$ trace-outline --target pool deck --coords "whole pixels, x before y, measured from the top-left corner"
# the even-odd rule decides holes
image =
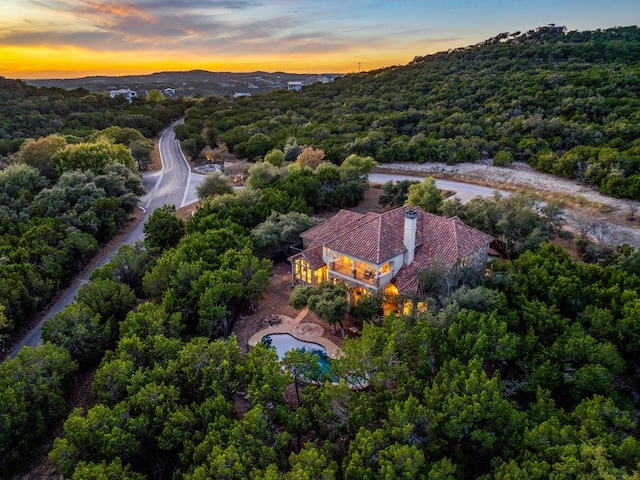
[[[280,319],[280,323],[261,330],[255,333],[248,341],[249,348],[259,343],[265,335],[279,333],[288,333],[301,340],[318,343],[326,349],[327,355],[331,358],[337,358],[343,353],[338,346],[329,339],[323,337],[324,329],[319,325],[312,323],[302,323],[302,321],[310,311],[306,307],[297,315],[295,319],[284,315],[277,315]]]

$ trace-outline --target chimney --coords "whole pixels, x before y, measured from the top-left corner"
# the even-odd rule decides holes
[[[418,213],[413,210],[407,210],[404,215],[404,229],[403,244],[407,250],[404,263],[408,265],[413,262],[415,250]]]

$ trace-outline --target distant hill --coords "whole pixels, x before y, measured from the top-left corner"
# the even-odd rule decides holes
[[[29,85],[41,87],[55,87],[67,89],[84,88],[94,93],[101,92],[122,88],[126,88],[136,91],[140,94],[152,89],[163,91],[166,87],[175,90],[175,96],[189,96],[202,97],[212,95],[224,95],[265,93],[274,90],[286,88],[288,81],[298,81],[308,85],[319,82],[329,82],[334,80],[339,74],[299,74],[280,72],[267,72],[259,71],[246,73],[214,72],[203,70],[192,70],[190,71],[174,71],[160,72],[147,75],[107,76],[94,76],[72,79],[49,79],[23,80]]]
[[[562,26],[548,25],[525,32],[503,33],[478,44],[416,58],[407,65],[348,75],[326,85],[310,85],[294,96],[287,92],[276,92],[227,104],[222,102],[202,104],[190,111],[180,134],[191,139],[190,145],[205,146],[213,140],[223,143],[237,155],[252,157],[257,143],[263,148],[283,148],[295,138],[298,145],[310,145],[323,149],[330,160],[338,164],[351,153],[372,157],[379,162],[469,162],[487,158],[502,166],[516,160],[526,161],[539,170],[583,181],[610,195],[640,199],[640,29],[636,26],[589,31],[568,31]]]

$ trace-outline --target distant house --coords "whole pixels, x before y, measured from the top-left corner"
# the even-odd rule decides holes
[[[163,95],[166,97],[171,97],[175,96],[176,92],[176,91],[174,88],[168,87],[163,90]]]
[[[488,249],[493,237],[463,223],[458,217],[446,218],[427,213],[418,207],[403,206],[380,214],[374,213],[361,214],[342,209],[333,217],[302,233],[303,250],[289,258],[292,266],[292,285],[304,284],[315,285],[325,281],[342,281],[348,284],[353,299],[366,292],[384,292],[400,299],[400,304],[392,309],[410,311],[415,302],[425,298],[426,294],[418,278],[421,271],[430,268],[443,270],[453,278],[458,278],[464,268],[483,273],[486,267]]]
[[[233,94],[234,99],[235,98],[244,97],[249,97],[252,95],[248,92],[237,92]]]
[[[298,81],[290,81],[288,82],[287,83],[287,90],[290,91],[301,91],[303,84],[302,86],[302,82]]]
[[[117,96],[124,96],[130,104],[131,102],[132,104],[133,99],[137,97],[137,92],[133,91],[129,89],[118,89],[116,90],[112,90],[109,92],[111,98],[115,98]]]

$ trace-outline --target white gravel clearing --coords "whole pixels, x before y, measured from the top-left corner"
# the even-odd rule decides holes
[[[520,187],[528,188],[551,193],[562,193],[573,197],[580,196],[589,202],[602,204],[618,210],[631,210],[632,207],[639,208],[640,202],[623,199],[617,199],[602,195],[592,188],[574,181],[535,171],[532,167],[523,162],[515,162],[511,167],[498,167],[491,165],[491,159],[474,163],[465,163],[450,165],[443,163],[400,163],[378,164],[378,168],[410,173],[431,174],[437,176],[454,177],[458,180],[490,186],[502,186],[511,185],[514,190]]]
[[[492,165],[491,160],[486,160],[475,163],[465,163],[450,165],[443,163],[402,163],[378,164],[378,170],[387,170],[408,175],[413,173],[419,176],[432,175],[437,178],[443,178],[492,187],[517,190],[518,188],[531,189],[544,193],[562,194],[576,199],[580,197],[593,206],[600,204],[605,206],[614,211],[624,214],[631,211],[640,212],[640,202],[626,199],[618,199],[600,194],[594,189],[578,182],[561,178],[548,174],[537,172],[527,164],[522,162],[516,162],[508,167],[497,167]],[[605,220],[610,226],[612,235],[616,237],[613,242],[617,244],[628,243],[636,248],[640,248],[640,231],[635,224],[627,223],[623,225]],[[597,217],[604,215],[595,209],[591,213],[583,209],[579,212],[575,210],[567,210],[568,227],[575,227],[582,217],[594,220],[604,220]]]

